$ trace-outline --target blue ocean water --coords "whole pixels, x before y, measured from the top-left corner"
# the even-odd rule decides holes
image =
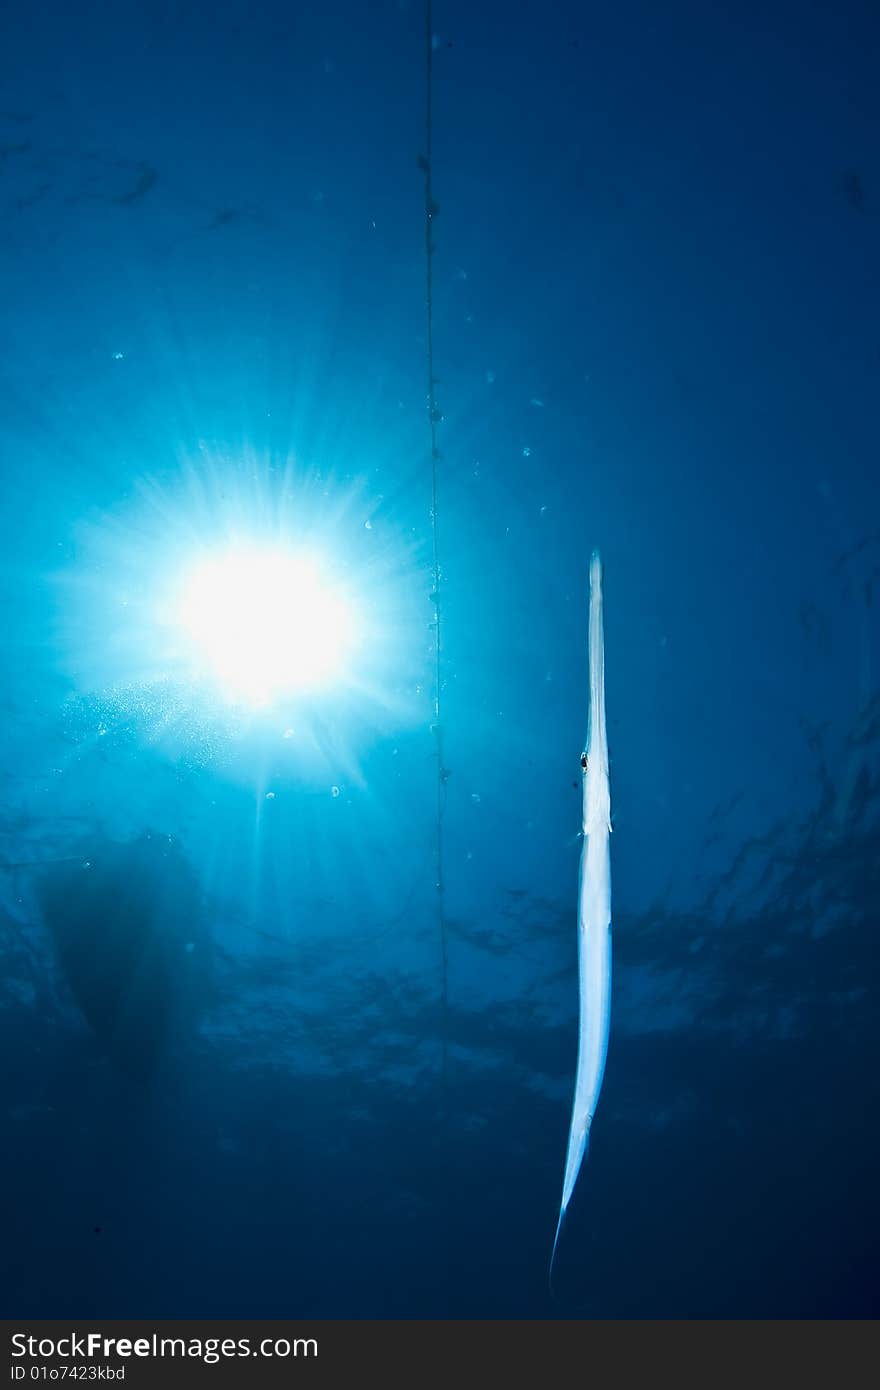
[[[438,507],[432,518],[425,280],[425,9],[417,0],[299,5],[116,0],[72,7],[38,1],[4,12],[0,76],[0,432],[3,641],[0,1304],[7,1315],[42,1317],[857,1317],[877,1314],[880,740],[878,400],[879,16],[871,4],[585,5],[433,4],[432,256]],[[241,543],[314,549],[352,603],[356,639],[335,681],[255,703],[209,679],[173,622],[178,580],[195,557]],[[546,1274],[561,1189],[578,1028],[575,918],[582,744],[587,720],[587,565],[602,549],[613,817],[614,985],[605,1085],[549,1294]],[[443,916],[438,923],[432,520],[440,558]]]

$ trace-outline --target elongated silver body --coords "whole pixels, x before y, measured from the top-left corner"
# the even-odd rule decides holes
[[[590,1129],[600,1095],[606,1060],[610,1022],[611,958],[610,787],[605,705],[602,570],[599,552],[593,552],[590,567],[589,654],[590,707],[588,740],[582,760],[583,813],[582,818],[583,839],[580,861],[578,903],[579,1033],[576,1079],[559,1218],[551,1261],[551,1269],[565,1215],[588,1144]]]

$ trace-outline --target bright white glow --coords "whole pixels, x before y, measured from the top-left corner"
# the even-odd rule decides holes
[[[268,705],[280,696],[332,683],[343,671],[355,639],[354,615],[345,598],[326,581],[313,559],[279,548],[241,546],[207,556],[183,578],[175,621],[190,640],[196,656],[230,699],[258,707]]]

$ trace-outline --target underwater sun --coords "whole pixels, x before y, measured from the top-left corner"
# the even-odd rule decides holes
[[[182,464],[161,478],[145,477],[125,499],[81,523],[71,563],[58,573],[56,641],[60,668],[72,687],[71,717],[106,741],[112,732],[163,748],[174,758],[202,749],[238,748],[245,765],[260,762],[258,745],[282,739],[285,763],[357,766],[369,742],[422,722],[425,684],[423,558],[367,479],[306,470],[291,460],[281,467],[249,453],[235,459],[220,453]]]
[[[191,642],[198,659],[225,694],[254,708],[267,707],[280,696],[329,685],[341,674],[356,645],[358,626],[351,600],[330,580],[315,557],[283,548],[240,545],[203,556],[183,576],[174,619]]]

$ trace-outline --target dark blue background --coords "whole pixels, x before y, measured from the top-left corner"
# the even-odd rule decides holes
[[[861,1316],[876,1314],[880,719],[877,628],[880,129],[877,8],[870,4],[436,4],[434,14],[435,372],[438,380],[447,806],[448,1010],[443,1018],[434,895],[435,771],[431,731],[430,478],[424,290],[424,8],[414,0],[359,4],[37,4],[5,8],[0,76],[0,231],[3,676],[2,839],[2,1309],[14,1316]],[[310,755],[282,752],[277,730],[235,729],[189,714],[177,725],[118,690],[142,677],[114,636],[123,575],[133,592],[166,539],[209,524],[213,495],[273,493],[287,475],[320,515],[339,507],[338,544],[351,576],[366,573],[387,619],[373,700],[327,700]],[[78,1011],[38,902],[45,866],[77,856],[84,832],[123,842],[171,835],[197,879],[207,956],[196,1026],[169,1042],[148,1078],[130,1076]],[[586,723],[586,569],[594,545],[605,557],[607,674],[612,763],[615,985],[606,1083],[549,1299],[546,1271],[560,1193],[575,1053],[578,760]]]

